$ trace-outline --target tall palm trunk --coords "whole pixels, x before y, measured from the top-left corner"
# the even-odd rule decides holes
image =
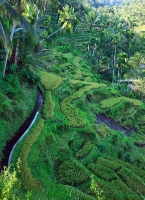
[[[112,76],[113,82],[113,84],[115,79],[115,75],[116,61],[116,46],[115,44],[114,49],[113,62],[113,72]]]
[[[63,29],[65,27],[63,26],[57,30],[56,31],[52,33],[48,36],[40,41],[39,43],[41,43],[46,39],[50,38],[52,36],[56,33]]]

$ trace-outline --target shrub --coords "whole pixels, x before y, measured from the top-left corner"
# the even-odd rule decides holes
[[[40,189],[40,185],[36,179],[32,177],[31,172],[28,166],[28,157],[31,147],[33,144],[37,139],[42,130],[44,125],[44,120],[40,118],[36,125],[32,128],[27,136],[23,145],[20,152],[20,162],[20,175],[22,182],[23,185],[29,190],[33,190],[38,191],[36,190]]]
[[[117,172],[116,172],[119,177],[123,180],[124,183],[134,191],[137,193],[140,192],[141,194],[145,194],[145,186],[139,177],[131,171],[131,170],[124,167],[121,169]]]
[[[102,109],[106,109],[111,108],[117,104],[121,103],[119,102],[121,101],[125,98],[126,100],[126,97],[119,97],[115,98],[109,98],[105,99],[100,102],[101,103],[101,107]]]
[[[19,163],[17,163],[17,165],[16,169],[12,169],[14,170],[10,172],[10,168],[4,168],[2,172],[1,170],[0,177],[0,199],[3,200],[20,200],[20,199],[27,200],[31,197],[32,193],[29,191],[27,192],[22,190],[21,183],[17,176],[17,171],[19,168]]]
[[[71,105],[71,102],[74,100],[81,98],[83,95],[91,90],[101,87],[101,85],[96,83],[97,84],[94,84],[90,86],[86,86],[82,88],[76,92],[72,95],[69,96],[64,99],[63,100],[60,104],[61,108],[61,111],[65,114],[69,121],[71,126],[74,127],[84,127],[86,125],[86,121],[79,116],[78,111],[76,107]]]
[[[103,124],[95,124],[94,127],[95,131],[96,130],[98,134],[105,138],[109,136],[111,132],[109,128],[109,127],[102,123]]]
[[[67,102],[68,98],[64,98],[66,99],[62,101],[60,105],[61,107],[61,111],[65,114],[68,119],[70,123],[70,126],[75,127],[84,127],[86,124],[85,120],[84,120],[79,116],[77,108],[71,105],[69,101],[68,100]]]
[[[122,200],[122,198],[119,192],[120,191],[116,191],[118,190],[110,185],[110,184],[103,181],[97,181],[98,186],[102,189],[103,193],[103,196],[105,196],[105,199],[108,200]]]
[[[90,152],[92,145],[90,141],[88,142],[86,142],[83,146],[75,155],[76,158],[79,159],[83,158],[85,156]]]
[[[78,189],[74,187],[67,185],[65,185],[65,187],[67,191],[69,194],[70,199],[77,200],[77,199],[86,200],[95,200],[97,199],[93,197],[87,194],[86,194]]]
[[[88,164],[87,168],[91,171],[98,177],[106,181],[111,182],[113,180],[117,179],[117,177],[113,170],[112,170],[108,168],[103,165],[99,164],[89,163],[91,164]]]
[[[94,193],[98,200],[105,200],[105,197],[103,195],[103,191],[102,190],[95,181],[93,176],[91,176],[91,183],[90,188],[93,193]]]
[[[55,75],[42,71],[38,74],[40,75],[40,80],[42,84],[46,91],[47,90],[53,90],[59,86],[63,82],[61,77]]]
[[[90,177],[88,172],[86,171],[84,167],[80,165],[74,160],[68,160],[64,162],[59,166],[59,172],[58,179],[60,183],[65,184],[71,185],[74,186],[78,186],[88,180],[89,180]]]
[[[54,107],[55,105],[53,101],[52,102],[51,91],[46,91],[45,94],[45,96],[43,108],[43,111],[42,115],[43,113],[43,118],[46,119],[53,117],[54,113]]]
[[[138,120],[138,121],[143,122],[145,122],[145,115],[143,115],[139,117]]]
[[[100,157],[101,158],[98,158],[96,163],[99,164],[104,165],[104,166],[109,168],[115,171],[117,171],[122,167],[121,164],[116,163],[116,162],[105,159]]]
[[[125,196],[125,199],[128,200],[143,200],[143,197],[140,196],[135,194],[129,194]]]
[[[121,164],[123,166],[130,169],[132,171],[145,182],[145,171],[142,169],[134,165],[129,163],[122,160],[116,159],[111,159],[116,163]]]
[[[116,179],[112,181],[111,184],[116,187],[119,189],[117,190],[119,190],[123,193],[131,193],[131,189],[121,180],[120,179]]]

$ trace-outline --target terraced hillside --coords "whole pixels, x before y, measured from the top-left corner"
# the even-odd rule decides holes
[[[20,157],[20,177],[25,186],[31,190],[38,191],[44,199],[80,199],[91,200],[96,199],[123,200],[141,200],[145,195],[145,148],[136,146],[135,143],[143,143],[145,139],[144,131],[145,121],[145,104],[141,101],[120,95],[119,92],[104,84],[97,78],[97,75],[92,73],[91,68],[84,59],[73,52],[68,53],[56,52],[56,61],[53,67],[48,70],[39,70],[40,81],[44,94],[44,102],[42,110],[36,122],[29,133],[17,147],[13,157],[13,164]],[[105,122],[97,123],[97,116],[102,113],[110,119],[109,123],[116,123],[130,132],[129,137],[125,135],[125,131],[111,128]]]

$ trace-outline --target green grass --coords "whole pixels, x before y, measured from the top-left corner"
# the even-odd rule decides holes
[[[42,71],[39,73],[40,79],[40,80],[45,90],[52,90],[56,89],[59,85],[63,83],[62,78],[53,74],[48,73],[44,71]]]
[[[123,183],[124,181],[126,185],[131,188],[134,192],[138,193],[139,192],[144,195],[145,195],[145,185],[141,180],[141,178],[140,178],[129,169],[123,167],[123,168],[118,171],[117,174],[123,181]]]
[[[23,184],[26,188],[30,190],[34,190],[36,191],[41,188],[41,187],[37,180],[31,175],[31,171],[28,165],[28,156],[31,148],[33,144],[37,139],[42,130],[44,125],[44,121],[43,119],[39,119],[39,120],[34,127],[32,127],[29,133],[26,137],[24,144],[23,144],[19,155],[20,161],[20,174],[21,180]]]
[[[81,159],[89,153],[92,147],[91,141],[87,142],[86,142],[81,149],[77,152],[76,152],[75,156],[77,159]]]
[[[86,93],[91,91],[91,90],[100,88],[102,85],[95,83],[97,84],[89,85],[91,86],[86,86],[82,88],[77,91],[72,95],[71,95],[68,97],[64,99],[63,100],[60,104],[62,113],[66,116],[69,121],[71,126],[74,127],[84,127],[86,125],[86,121],[81,117],[79,116],[79,112],[77,108],[71,104],[71,102],[77,99],[82,98],[85,93],[86,95]]]
[[[102,109],[106,109],[111,108],[117,104],[121,103],[120,102],[120,101],[128,99],[125,97],[119,97],[117,98],[111,98],[105,99],[100,102],[101,103],[101,107]]]
[[[117,176],[112,169],[108,169],[110,168],[104,166],[100,164],[97,164],[91,163],[86,167],[91,171],[95,174],[95,175],[101,179],[105,180],[106,181],[110,182],[117,179],[118,178]]]
[[[76,186],[76,187],[88,180],[90,179],[89,173],[85,170],[86,169],[74,160],[69,160],[67,161],[66,161],[59,166],[58,172],[59,174],[58,173],[58,178],[59,182],[65,184],[69,185]]]
[[[135,141],[143,141],[143,135],[133,133],[130,138],[124,137],[124,134],[118,131],[112,130],[104,124],[96,124],[96,113],[105,113],[120,123],[128,125],[130,124],[138,127],[138,131],[143,125],[144,121],[144,104],[137,100],[122,96],[115,90],[108,87],[104,84],[97,82],[96,74],[92,73],[91,68],[84,60],[81,56],[75,56],[78,54],[68,53],[63,46],[61,47],[65,52],[56,52],[56,65],[51,68],[51,74],[43,71],[39,73],[41,83],[44,89],[44,103],[42,111],[42,115],[43,119],[38,120],[26,139],[18,147],[14,157],[18,157],[19,151],[22,162],[21,169],[21,178],[27,187],[35,191],[41,189],[41,199],[62,199],[78,200],[78,199],[91,200],[96,199],[95,192],[91,190],[91,176],[94,176],[94,179],[98,186],[103,192],[103,196],[108,200],[113,200],[140,199],[139,192],[144,195],[144,186],[143,182],[145,178],[144,171],[144,164],[143,160],[145,151],[137,148],[134,144]],[[130,163],[124,162],[130,154]],[[37,192],[34,196],[35,199],[39,199]],[[143,168],[133,165],[136,163]],[[121,161],[117,159],[120,156]],[[62,78],[58,74],[63,76],[63,81]],[[8,101],[8,105],[12,102]]]
[[[102,123],[100,124],[95,124],[94,127],[95,131],[96,130],[98,134],[105,138],[109,136],[110,136],[111,132],[109,128],[110,127],[106,127],[108,126]]]
[[[43,114],[43,118],[46,119],[53,117],[54,113],[54,107],[55,105],[52,99],[51,92],[52,91],[46,91],[45,93],[44,102],[42,114]]]
[[[34,86],[30,87],[25,83],[21,83],[21,89],[18,87],[20,87],[20,83],[17,85],[11,86],[10,91],[13,87],[13,90],[17,91],[19,93],[14,93],[10,92],[7,84],[1,83],[0,86],[1,91],[0,98],[0,136],[1,140],[0,151],[3,149],[7,141],[11,139],[11,138],[18,130],[21,125],[22,125],[26,118],[28,118],[34,108],[36,100],[36,87]],[[7,94],[4,93],[7,91]]]

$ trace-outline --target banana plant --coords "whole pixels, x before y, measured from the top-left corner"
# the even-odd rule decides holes
[[[12,45],[13,41],[14,33],[18,25],[27,31],[31,31],[29,32],[34,33],[33,27],[31,25],[19,12],[8,3],[8,1],[4,0],[0,0],[0,9],[2,12],[2,14],[0,14],[0,39],[6,51],[6,53],[4,63],[3,75],[2,76],[4,79],[6,70],[8,59],[10,54],[13,49]],[[9,32],[6,28],[3,22],[5,12],[8,17],[9,20],[12,21],[11,26],[10,24],[11,28],[10,33]]]

